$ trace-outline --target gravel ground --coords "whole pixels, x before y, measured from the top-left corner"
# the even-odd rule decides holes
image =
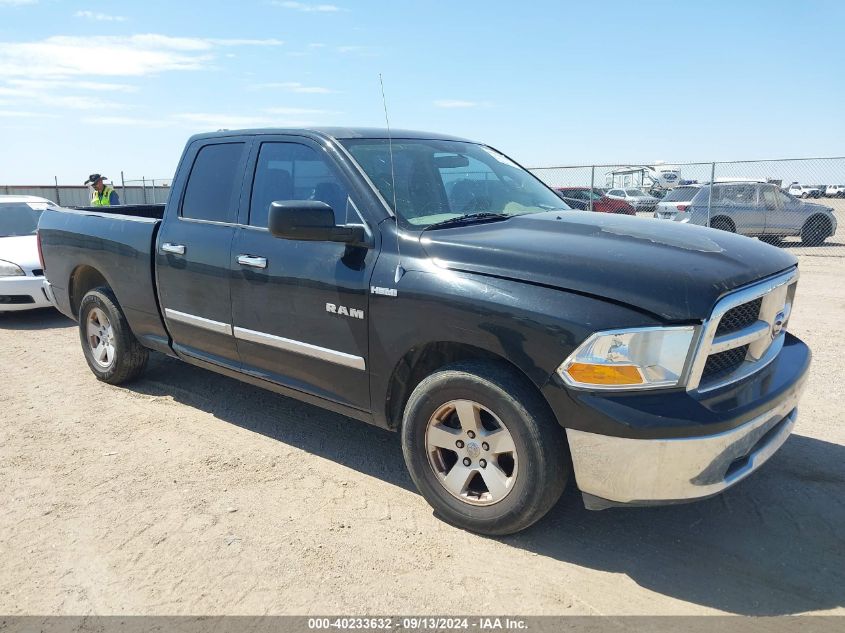
[[[571,488],[548,517],[521,535],[497,539],[475,536],[441,523],[413,488],[402,462],[398,436],[161,356],[153,356],[146,378],[124,388],[97,383],[83,360],[74,324],[50,310],[0,317],[0,474],[4,487],[0,526],[0,614],[295,614],[338,613],[491,614],[692,614],[720,612],[763,615],[821,612],[845,613],[845,430],[840,411],[844,397],[842,319],[845,309],[845,249],[795,247],[803,270],[791,329],[810,343],[816,356],[795,435],[759,473],[722,496],[692,505],[647,509],[584,510]]]

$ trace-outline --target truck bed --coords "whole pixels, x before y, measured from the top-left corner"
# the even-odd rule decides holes
[[[80,301],[85,292],[105,282],[114,292],[134,333],[143,344],[154,349],[167,350],[169,339],[158,309],[154,275],[154,261],[155,245],[164,205],[128,205],[116,207],[49,208],[42,213],[38,229],[44,258],[45,274],[51,286],[57,309],[75,320]]]

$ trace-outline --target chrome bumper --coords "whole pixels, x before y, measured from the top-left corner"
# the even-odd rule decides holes
[[[56,307],[56,303],[51,284],[45,279],[42,283],[42,290],[44,294],[52,306]]]
[[[784,443],[793,429],[797,415],[797,406],[801,388],[795,390],[775,408],[733,429],[719,434],[689,438],[649,439],[636,439],[607,436],[569,429],[567,431],[577,485],[584,495],[585,505],[591,509],[600,509],[616,505],[656,505],[694,500],[715,495],[743,480],[769,459]]]

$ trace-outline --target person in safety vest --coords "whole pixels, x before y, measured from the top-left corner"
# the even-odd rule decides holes
[[[111,186],[104,183],[106,177],[96,173],[90,175],[84,184],[89,185],[93,187],[91,206],[108,206],[119,205],[120,201],[117,193]]]

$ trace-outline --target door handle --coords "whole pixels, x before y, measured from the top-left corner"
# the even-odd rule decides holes
[[[237,261],[240,265],[263,269],[267,268],[267,259],[264,257],[242,254],[237,257]]]
[[[163,243],[161,247],[161,252],[166,253],[184,255],[186,251],[185,245],[168,243]]]

